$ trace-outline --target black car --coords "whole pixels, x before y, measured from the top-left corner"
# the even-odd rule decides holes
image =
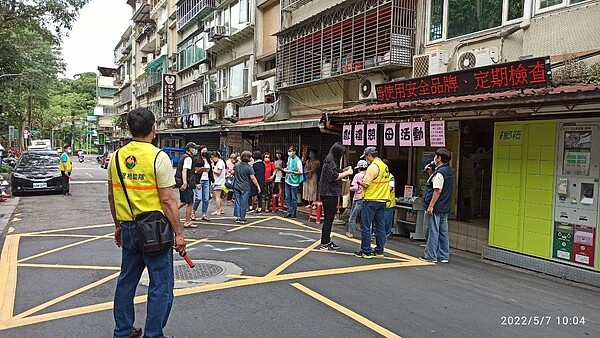
[[[28,192],[37,192],[48,191],[63,192],[61,173],[59,169],[59,154],[55,151],[29,151],[22,154],[16,165],[11,177],[12,195],[21,195]]]

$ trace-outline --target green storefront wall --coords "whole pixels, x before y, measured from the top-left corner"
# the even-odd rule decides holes
[[[553,197],[555,176],[557,128],[558,123],[553,119],[543,121],[521,121],[501,122],[495,123],[492,170],[492,182],[489,239],[489,246],[501,248],[543,258],[551,258],[553,218]]]

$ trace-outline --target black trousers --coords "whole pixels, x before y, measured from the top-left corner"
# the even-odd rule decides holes
[[[321,236],[321,244],[326,244],[331,242],[331,235],[332,225],[337,208],[339,197],[337,196],[326,196],[320,195],[323,206],[324,218],[323,222]]]
[[[69,193],[70,187],[69,177],[68,177],[66,172],[61,172],[62,176],[63,194]]]

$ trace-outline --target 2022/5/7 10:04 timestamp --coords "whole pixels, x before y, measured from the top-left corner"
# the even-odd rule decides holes
[[[502,316],[500,324],[504,326],[532,326],[555,325],[568,326],[585,325],[585,317],[581,316]]]

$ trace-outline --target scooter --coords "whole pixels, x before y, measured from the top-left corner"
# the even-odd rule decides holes
[[[78,159],[80,163],[83,163],[85,160],[84,156],[79,156]]]

